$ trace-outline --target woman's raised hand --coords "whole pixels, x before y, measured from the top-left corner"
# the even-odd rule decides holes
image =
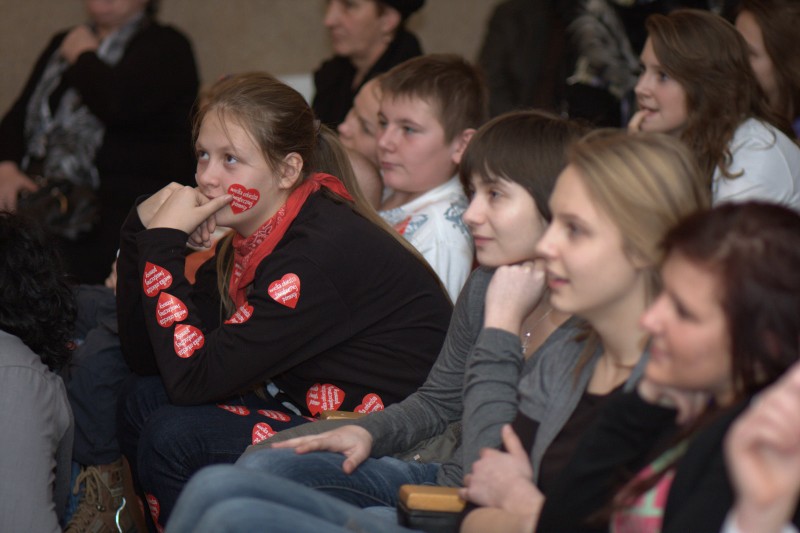
[[[528,261],[517,265],[502,266],[497,269],[492,278],[487,289],[485,300],[485,313],[484,326],[502,329],[518,334],[525,319],[536,307],[543,295],[546,278],[544,267],[540,261],[536,262]]]
[[[740,531],[765,533],[781,531],[784,524],[790,521],[800,494],[800,389],[800,363],[796,365],[781,379],[755,399],[749,408],[734,423],[725,440],[725,449],[728,468],[737,496],[733,512],[736,523]]]
[[[273,444],[273,448],[294,448],[296,452],[300,454],[317,451],[329,451],[343,454],[346,458],[342,466],[344,472],[349,475],[370,455],[373,439],[367,430],[359,426],[353,425],[347,425],[330,431],[316,435],[300,437]]]
[[[150,211],[159,201],[161,202],[146,226],[148,229],[157,228],[168,228],[177,229],[192,234],[218,211],[226,206],[231,200],[231,196],[226,194],[213,199],[209,199],[193,187],[177,185],[168,195],[164,189],[155,195],[159,196],[164,192],[164,196],[155,200],[153,205],[146,207]],[[140,209],[140,218],[142,217]]]
[[[99,40],[87,25],[80,25],[75,27],[67,34],[62,43],[59,51],[61,55],[68,63],[73,64],[82,53],[89,51],[96,51],[99,46]]]

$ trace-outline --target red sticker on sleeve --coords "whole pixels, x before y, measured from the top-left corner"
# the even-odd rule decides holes
[[[318,383],[309,388],[306,395],[306,399],[308,410],[312,415],[316,415],[323,411],[333,410],[337,410],[343,402],[345,395],[344,391],[335,385],[329,384],[320,384]]]
[[[172,277],[171,273],[162,267],[148,262],[146,262],[143,278],[143,289],[147,297],[154,297],[158,292],[171,286],[172,281]]]
[[[174,347],[176,354],[180,357],[185,359],[191,357],[197,349],[203,348],[204,343],[204,335],[199,329],[193,326],[184,324],[180,324],[175,328],[174,335]]]
[[[253,426],[252,433],[252,444],[256,444],[265,440],[275,435],[275,431],[266,422],[260,422]]]
[[[299,301],[301,283],[299,277],[293,273],[288,273],[279,280],[273,281],[268,288],[268,292],[271,298],[282,305],[294,309]]]
[[[257,410],[258,413],[269,418],[283,422],[288,422],[291,418],[287,415],[279,411],[269,410]]]
[[[243,416],[247,416],[251,413],[248,408],[244,406],[234,406],[221,404],[217,404],[217,408],[218,407],[225,410],[237,415]]]
[[[355,412],[362,413],[369,413],[377,411],[381,411],[384,409],[384,405],[380,396],[374,393],[366,394],[362,399],[362,403],[355,408]]]
[[[188,315],[188,310],[185,304],[178,298],[163,291],[158,300],[156,311],[157,320],[160,326],[166,328],[171,326],[176,322],[180,322],[186,319]]]
[[[255,206],[258,202],[260,198],[260,192],[256,189],[249,189],[239,184],[232,184],[227,191],[233,198],[229,205],[234,214],[239,214],[248,210]]]
[[[254,307],[246,303],[239,307],[239,308],[229,319],[224,322],[226,324],[241,324],[246,322],[252,315]]]

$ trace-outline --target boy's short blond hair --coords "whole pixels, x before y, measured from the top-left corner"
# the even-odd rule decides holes
[[[422,100],[431,106],[443,128],[446,142],[450,142],[466,129],[478,129],[488,118],[488,90],[482,75],[479,70],[461,57],[453,54],[429,54],[410,59],[396,66],[382,76],[379,82],[383,99],[412,98]]]

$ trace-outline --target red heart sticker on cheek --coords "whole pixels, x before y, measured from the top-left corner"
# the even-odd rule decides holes
[[[158,300],[156,311],[157,320],[160,326],[166,328],[171,326],[176,322],[180,322],[186,319],[188,315],[188,310],[185,304],[178,298],[163,291]]]
[[[161,290],[163,290],[171,286],[172,280],[172,276],[169,271],[157,265],[147,262],[146,263],[143,278],[143,290],[148,297],[154,297]]]
[[[260,192],[256,189],[249,189],[239,184],[233,184],[228,188],[228,192],[233,198],[229,205],[234,214],[239,214],[248,210],[255,206],[258,202],[260,198]]]
[[[290,421],[290,417],[284,413],[279,411],[269,410],[258,410],[257,412],[262,415],[278,421],[285,422]]]
[[[360,413],[364,413],[364,414],[383,410],[384,406],[381,397],[374,393],[366,394],[362,399],[362,403],[356,407],[354,411]]]
[[[275,435],[275,431],[265,422],[259,422],[253,427],[252,432],[252,444],[256,444],[265,440]]]
[[[317,415],[322,411],[337,410],[343,402],[345,395],[344,391],[335,385],[329,384],[318,384],[318,383],[309,388],[306,395],[306,401],[309,412],[313,415]]]
[[[268,290],[270,297],[280,304],[294,309],[299,301],[301,283],[299,277],[293,273],[288,273],[279,280],[274,281],[269,285]]]
[[[188,358],[192,356],[196,350],[200,349],[204,344],[204,335],[199,329],[191,325],[181,324],[176,327],[174,333],[174,348],[177,355],[182,358]]]
[[[217,404],[217,408],[218,407],[225,410],[237,415],[242,416],[247,416],[251,413],[248,408],[244,406],[234,406],[221,404]]]
[[[246,322],[252,315],[254,307],[246,303],[239,307],[239,308],[229,319],[224,322],[226,324],[241,324]]]

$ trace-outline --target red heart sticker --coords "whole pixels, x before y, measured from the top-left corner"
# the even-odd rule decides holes
[[[153,494],[145,493],[146,499],[149,510],[154,523],[158,524],[158,519],[160,515],[160,505],[156,497]]]
[[[320,384],[318,383],[309,388],[306,395],[306,401],[309,412],[313,415],[317,415],[322,411],[337,410],[343,402],[345,395],[344,391],[335,385],[329,384]]]
[[[360,413],[369,413],[377,411],[380,411],[384,409],[384,405],[381,398],[377,394],[373,393],[369,393],[362,398],[362,403],[356,407],[354,411]]]
[[[193,326],[184,324],[180,324],[175,328],[174,335],[174,348],[177,355],[182,358],[188,358],[192,356],[195,351],[203,347],[204,343],[204,335],[199,329]]]
[[[147,262],[146,263],[143,278],[143,290],[148,297],[154,297],[158,292],[171,286],[172,280],[172,276],[169,271],[157,265]]]
[[[265,422],[260,422],[253,426],[252,433],[252,444],[256,444],[265,440],[275,435],[275,431]]]
[[[185,304],[178,298],[163,291],[158,300],[156,311],[157,321],[161,327],[170,327],[176,322],[180,322],[186,319],[188,315],[188,310]]]
[[[217,404],[217,407],[221,408],[234,414],[242,416],[246,416],[250,414],[250,412],[248,408],[244,406],[233,406],[229,405]]]
[[[299,277],[293,273],[288,273],[279,280],[274,281],[269,285],[268,290],[269,296],[282,305],[294,309],[299,301],[301,283]]]
[[[228,192],[233,198],[229,205],[234,214],[239,214],[248,210],[255,206],[258,202],[260,198],[260,192],[256,189],[248,189],[242,185],[238,184],[233,184],[228,188]]]
[[[288,422],[291,418],[287,415],[279,411],[269,410],[258,410],[257,412],[262,415],[270,418],[276,420],[283,422]]]
[[[254,307],[246,303],[239,307],[239,308],[229,319],[224,322],[226,324],[241,324],[246,322],[252,315]]]

